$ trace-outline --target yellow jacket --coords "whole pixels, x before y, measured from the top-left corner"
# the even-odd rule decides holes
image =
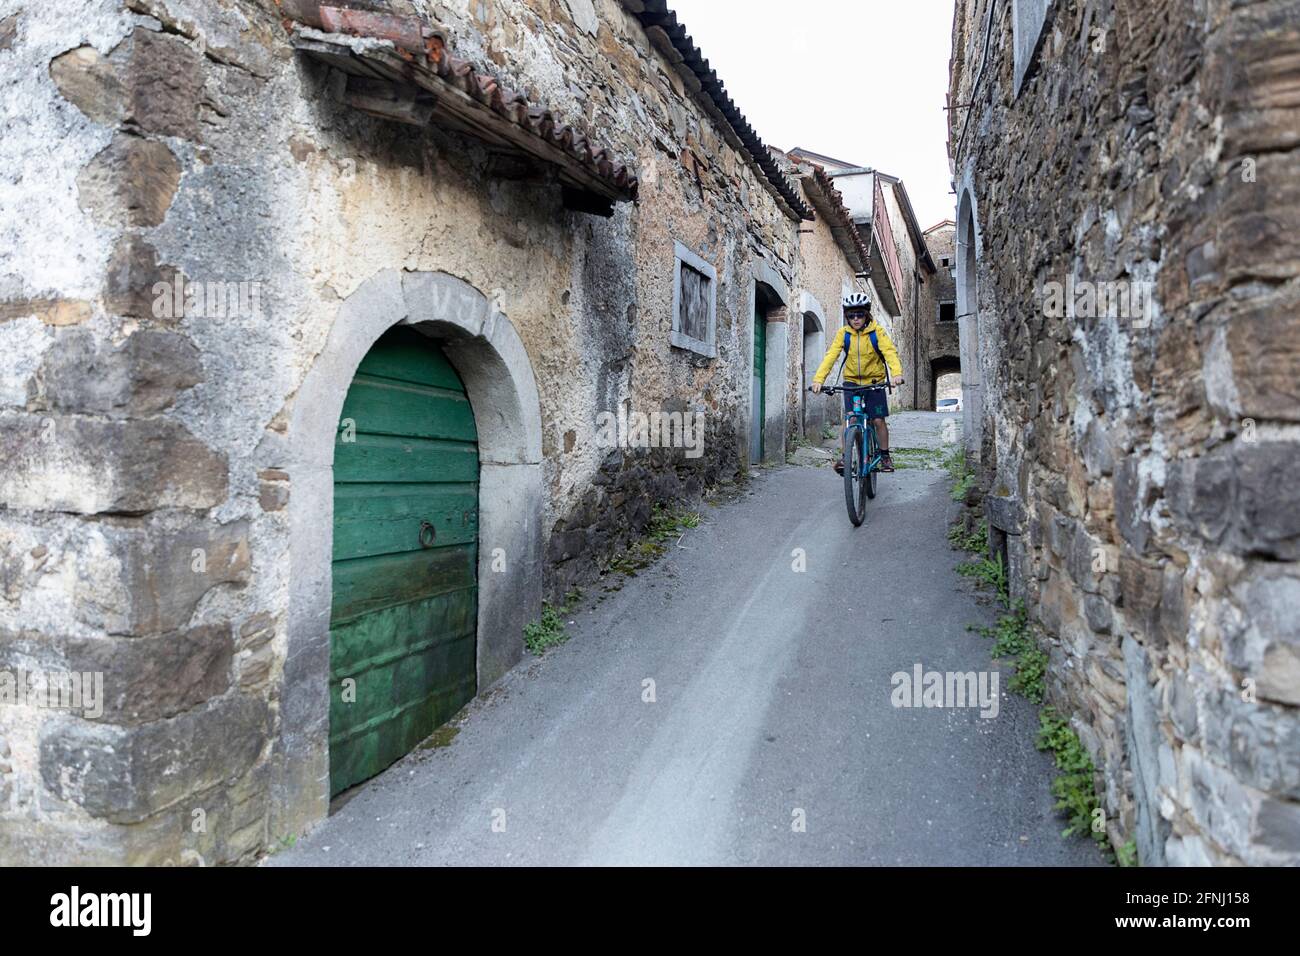
[[[861,332],[855,332],[848,324],[832,333],[831,346],[812,379],[816,384],[823,384],[842,354],[846,332],[850,337],[849,354],[844,369],[844,381],[857,385],[883,383],[885,379],[884,367],[871,343],[869,335],[873,330],[876,334],[878,346],[888,363],[890,372],[894,380],[903,377],[903,370],[895,347],[887,332],[872,318]]]

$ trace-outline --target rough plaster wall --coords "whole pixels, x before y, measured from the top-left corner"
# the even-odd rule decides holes
[[[639,25],[617,3],[596,3],[597,30],[583,11],[575,11],[581,24],[570,23],[556,5],[517,3],[448,5],[432,11],[451,26],[456,37],[541,99],[586,117],[617,151],[635,157],[641,177],[641,202],[628,221],[633,236],[621,245],[599,242],[605,223],[579,216],[577,228],[588,233],[572,261],[568,308],[579,317],[586,348],[548,348],[560,374],[572,376],[571,355],[581,354],[592,391],[567,384],[558,397],[564,407],[546,432],[551,490],[552,593],[591,579],[599,560],[622,545],[648,520],[650,500],[692,495],[735,468],[734,436],[745,434],[748,412],[750,264],[756,256],[773,254],[787,278],[793,270],[795,226],[781,214],[748,165],[727,147]],[[624,402],[631,411],[700,410],[706,415],[706,460],[701,468],[670,464],[665,455],[651,452],[649,469],[642,461],[622,461],[593,442],[598,412],[615,410]],[[711,362],[666,345],[670,327],[674,239],[683,242],[717,268],[717,360]],[[611,507],[621,512],[616,520],[607,519]]]
[[[894,391],[890,400],[891,408],[897,410],[913,408],[913,391],[911,383],[916,373],[916,344],[914,338],[914,301],[917,297],[913,275],[918,268],[918,259],[907,230],[906,222],[894,186],[883,182],[882,191],[892,230],[903,286],[897,293],[901,314],[891,319],[893,337],[908,384],[905,388]]]
[[[800,267],[799,282],[820,304],[825,312],[826,324],[824,339],[825,347],[829,348],[839,330],[843,328],[842,302],[845,283],[851,286],[856,282],[853,271],[823,216],[814,222],[802,224],[803,233],[800,237]],[[825,421],[833,422],[838,421],[842,404],[838,397],[819,397],[804,392],[803,400],[822,404]],[[802,347],[802,323],[797,330],[792,328],[792,336],[797,331],[800,351]],[[814,366],[808,370],[809,377],[815,370]],[[827,381],[834,381],[833,371]]]
[[[1004,501],[1002,521],[1025,536],[1027,598],[1051,645],[1050,700],[1066,711],[1097,764],[1112,843],[1135,837],[1143,863],[1294,863],[1300,859],[1300,672],[1297,668],[1298,504],[1289,476],[1297,462],[1296,270],[1300,204],[1294,179],[1297,113],[1286,96],[1300,7],[1288,0],[1238,4],[1171,0],[1157,17],[1144,4],[1058,5],[1036,74],[1013,100],[1009,24],[998,14],[982,86],[976,91],[987,3],[958,4],[952,101],[975,103],[965,141],[954,117],[955,166],[973,161],[985,251],[980,267],[981,347],[987,393],[983,429],[985,483]],[[1070,276],[1092,280],[1133,279],[1156,283],[1149,329],[1110,319],[1048,320],[1041,307],[1040,284]],[[1253,182],[1242,175],[1247,158],[1258,160]]]
[[[116,662],[110,682],[143,671],[151,684],[131,688],[136,707],[98,723],[21,707],[4,709],[0,740],[0,859],[181,862],[241,860],[311,820],[293,807],[305,784],[277,777],[275,757],[287,590],[287,421],[296,390],[327,337],[340,302],[376,273],[389,268],[451,273],[484,292],[517,328],[533,365],[542,404],[548,530],[554,587],[581,578],[648,517],[652,499],[691,495],[734,470],[747,415],[751,263],[760,252],[791,276],[797,234],[750,169],[716,134],[639,28],[615,3],[575,4],[579,26],[549,3],[426,4],[468,53],[549,104],[586,119],[641,172],[641,201],[606,220],[561,210],[558,191],[485,177],[486,153],[469,139],[380,122],[334,104],[324,68],[293,56],[270,4],[132,0],[133,15],[106,1],[24,8],[8,57],[19,81],[0,155],[6,160],[0,236],[13,251],[0,275],[0,412],[11,418],[1,477],[10,506],[0,517],[0,667]],[[685,472],[671,452],[631,458],[594,446],[595,414],[627,399],[637,411],[700,408],[708,414],[706,456]],[[708,363],[668,346],[674,238],[689,244],[718,268],[718,360]],[[192,281],[258,282],[260,310],[234,316],[161,318],[151,312],[153,284],[179,271]],[[210,832],[196,837],[187,826],[193,806],[209,812]],[[196,548],[207,557],[202,574],[192,568]]]
[[[70,45],[91,44],[103,54],[117,44],[128,18],[108,2],[80,2],[57,9],[43,5],[20,11],[15,3],[0,4],[0,21],[14,16],[14,37],[0,52],[0,64],[10,83],[2,103],[4,136],[0,138],[0,242],[6,250],[0,274],[0,341],[0,377],[6,430],[11,430],[39,392],[36,376],[61,331],[76,326],[107,338],[114,326],[95,301],[111,245],[111,232],[89,222],[78,206],[77,173],[112,137],[62,101],[47,69],[51,59]],[[77,638],[92,630],[78,618],[75,604],[86,592],[113,589],[113,560],[97,527],[82,528],[75,514],[29,514],[9,509],[0,517],[0,575],[5,585],[0,595],[0,650],[5,668],[37,666],[39,648],[19,644],[21,631],[30,629]],[[30,811],[43,797],[38,765],[43,712],[24,706],[0,708],[0,859],[22,859],[8,847],[12,831],[3,818]],[[93,474],[65,475],[55,496],[72,498],[79,484],[96,480]],[[71,845],[67,854],[51,853],[49,861],[73,862],[79,848]],[[57,816],[81,817],[89,828],[96,824],[71,808]]]

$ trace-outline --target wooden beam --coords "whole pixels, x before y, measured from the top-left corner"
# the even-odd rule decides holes
[[[452,127],[499,149],[516,151],[555,167],[559,182],[581,192],[616,201],[628,201],[629,193],[598,174],[580,158],[517,123],[446,80],[420,58],[409,58],[390,44],[309,30],[305,33],[300,29],[294,39],[294,47],[353,76],[407,86],[413,95],[400,100],[394,91],[378,92],[382,87],[356,87],[357,103],[353,104],[369,113],[421,126],[432,121]],[[426,107],[430,107],[427,120],[419,122]]]
[[[435,112],[436,99],[430,94],[383,80],[366,78],[353,75],[349,76],[342,98],[346,104],[374,116],[418,127],[428,126]]]

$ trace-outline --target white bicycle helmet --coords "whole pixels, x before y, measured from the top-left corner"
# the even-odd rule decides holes
[[[846,311],[850,309],[864,309],[870,313],[871,307],[871,302],[870,298],[867,294],[858,292],[852,292],[845,295],[842,302],[842,309]]]

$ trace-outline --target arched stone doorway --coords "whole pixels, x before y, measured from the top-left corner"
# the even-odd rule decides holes
[[[751,464],[763,461],[785,461],[785,447],[787,395],[789,387],[789,290],[779,273],[768,263],[760,260],[753,265],[752,312],[751,416],[748,437],[748,459]]]
[[[801,411],[801,433],[818,440],[825,420],[826,402],[815,399],[807,390],[826,350],[826,318],[824,310],[816,298],[806,291],[802,291],[799,300],[799,310],[802,315],[803,332],[799,400]]]
[[[932,359],[930,365],[930,382],[929,407],[932,411],[938,409],[938,402],[941,398],[946,396],[945,382],[941,381],[948,376],[956,376],[960,377],[962,368],[960,358],[956,356],[943,356]],[[961,394],[959,381],[958,394]]]
[[[325,815],[328,807],[328,703],[335,438],[344,399],[363,358],[387,330],[403,324],[436,342],[463,383],[473,411],[479,454],[478,572],[476,670],[479,692],[496,682],[522,655],[522,627],[537,613],[542,601],[542,521],[544,498],[541,468],[541,418],[537,387],[524,345],[507,317],[493,309],[483,293],[450,274],[384,271],[366,281],[344,301],[325,344],[312,363],[295,398],[288,431],[290,481],[287,643],[276,748],[276,821],[280,832],[296,832]]]

